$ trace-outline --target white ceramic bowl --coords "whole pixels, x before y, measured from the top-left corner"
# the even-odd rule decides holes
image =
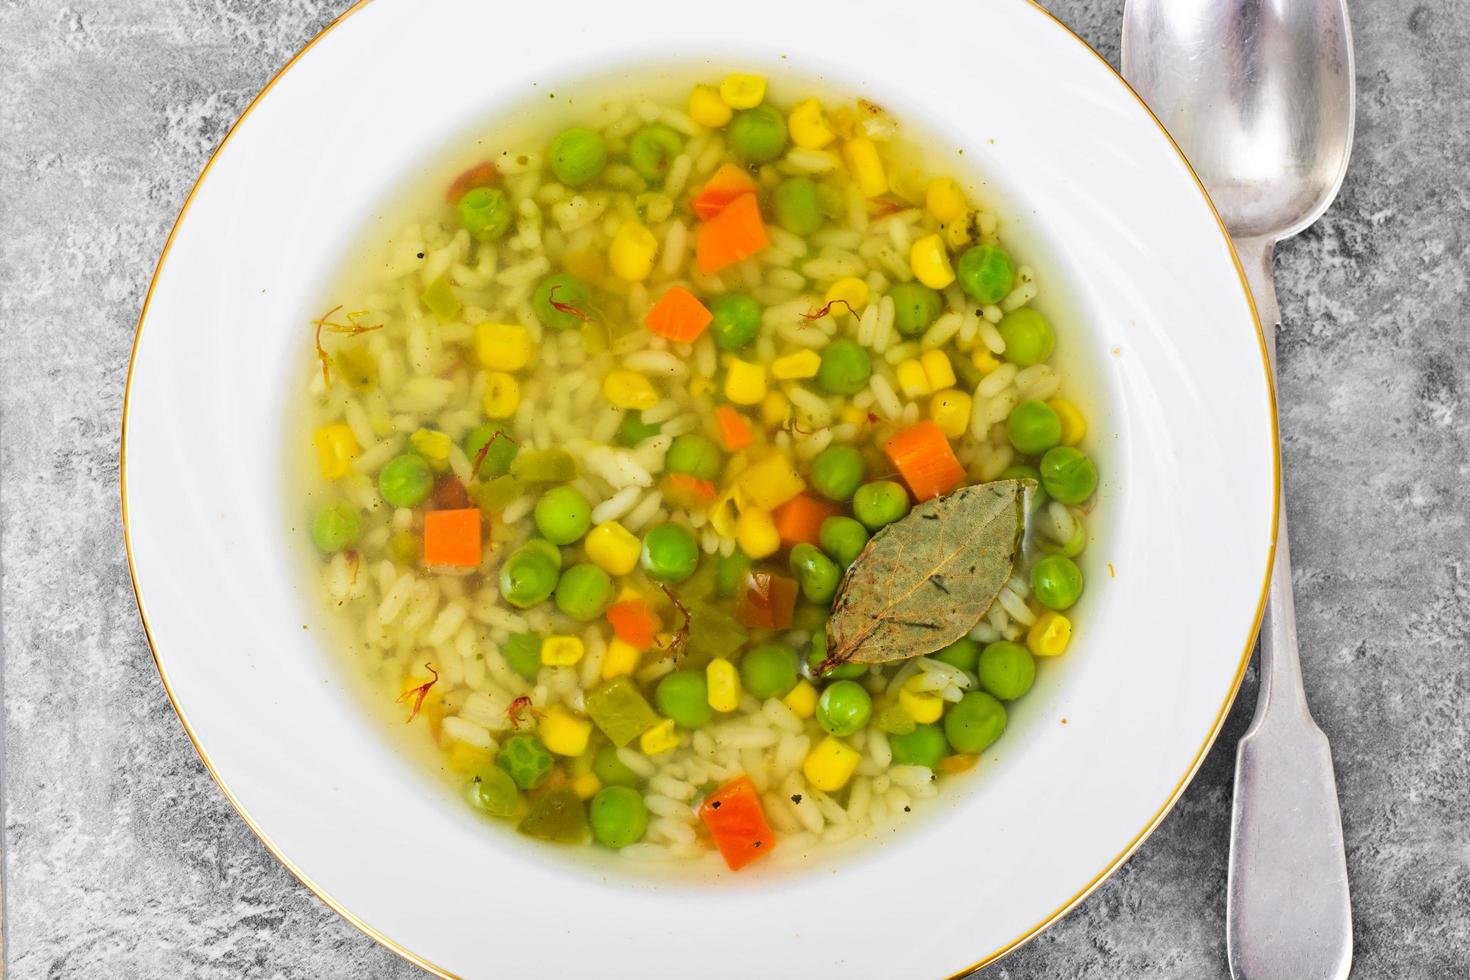
[[[654,0],[507,5],[463,0],[383,0],[356,7],[287,66],[231,133],[194,190],[160,262],[138,332],[124,417],[124,516],[140,606],[166,687],[201,755],[250,826],[305,884],[362,929],[423,966],[456,975],[566,975],[580,967],[604,976],[941,976],[989,962],[1027,939],[1080,900],[1132,852],[1177,798],[1209,746],[1237,689],[1259,621],[1274,538],[1278,475],[1272,394],[1261,336],[1233,253],[1205,194],[1160,126],[1106,64],[1043,10],[1020,0],[975,4],[835,5],[745,0],[738,18],[713,19]],[[884,104],[965,150],[1007,212],[1014,245],[1044,275],[1069,374],[1088,378],[1102,485],[1074,649],[1047,668],[968,788],[943,795],[925,818],[886,841],[789,870],[751,871],[712,883],[643,878],[563,861],[492,831],[394,750],[306,625],[320,618],[295,565],[294,510],[282,493],[287,413],[296,400],[310,319],[353,236],[389,193],[475,123],[568,79],[678,61],[716,79],[731,68],[799,72]]]

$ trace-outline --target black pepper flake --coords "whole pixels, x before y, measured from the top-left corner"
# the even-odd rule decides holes
[[[799,805],[802,801],[802,794],[792,794],[790,798],[793,804]]]
[[[911,807],[906,805],[904,808],[904,812],[907,813],[911,812]]]
[[[710,805],[712,809],[718,809],[722,806],[721,801],[715,800],[717,801],[712,801]]]
[[[754,843],[754,847],[756,848],[760,848],[762,846],[762,842],[760,840],[756,840]]]
[[[425,253],[423,252],[418,252],[417,255],[417,259],[421,259],[425,258]]]

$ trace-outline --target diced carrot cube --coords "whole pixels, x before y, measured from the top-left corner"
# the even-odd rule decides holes
[[[748,172],[735,164],[727,163],[720,167],[691,202],[692,209],[701,220],[707,220],[715,216],[737,197],[757,191],[758,185]]]
[[[821,525],[827,518],[841,514],[841,508],[831,502],[815,498],[806,494],[799,494],[772,510],[773,520],[781,539],[782,547],[789,548],[800,543],[818,544]]]
[[[726,451],[735,452],[754,443],[754,435],[748,423],[739,412],[727,405],[723,405],[716,409],[715,415],[720,437]]]
[[[463,509],[430,511],[425,514],[424,523],[423,556],[425,564],[432,566],[477,567],[481,560],[481,512],[477,507]]]
[[[730,869],[738,870],[773,850],[776,844],[775,835],[765,815],[758,792],[749,776],[742,776],[716,790],[706,797],[700,808],[700,816]]]
[[[696,256],[699,268],[705,274],[712,274],[754,255],[770,243],[755,193],[747,193],[736,198],[698,229],[696,244]]]
[[[660,298],[647,315],[646,324],[653,333],[678,342],[690,342],[698,338],[713,319],[713,314],[688,290],[681,286],[673,286]]]
[[[613,604],[606,612],[606,617],[613,628],[615,635],[620,639],[641,651],[650,649],[654,644],[661,624],[659,618],[647,604],[641,600],[631,599]]]
[[[948,493],[963,484],[966,475],[943,431],[931,420],[924,420],[890,438],[883,449],[918,500],[923,501]]]

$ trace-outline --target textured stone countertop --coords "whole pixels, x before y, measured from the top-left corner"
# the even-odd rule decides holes
[[[200,764],[163,692],[135,610],[119,526],[118,445],[123,384],[138,311],[163,240],[194,178],[232,121],[270,75],[346,4],[342,0],[0,0],[0,453],[3,581],[7,963],[13,977],[407,977],[421,974],[340,919],[292,878],[247,830]],[[1470,4],[1355,3],[1359,96],[1359,135],[1347,184],[1332,211],[1280,254],[1282,432],[1304,668],[1314,711],[1335,750],[1355,908],[1357,977],[1444,980],[1470,975],[1470,378],[1466,256],[1470,227]],[[1252,676],[1211,756],[1178,806],[1133,860],[1062,922],[989,971],[992,977],[1224,979],[1223,908],[1233,750],[1255,700]],[[1116,62],[1122,0],[1053,0],[1055,11]]]

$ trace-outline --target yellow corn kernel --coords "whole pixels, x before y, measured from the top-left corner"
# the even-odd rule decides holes
[[[763,510],[747,509],[740,514],[735,523],[735,540],[743,552],[749,557],[757,560],[776,553],[780,548],[780,536],[769,513]]]
[[[537,726],[537,734],[549,752],[566,757],[581,756],[587,749],[592,729],[591,721],[572,714],[567,708],[558,704],[547,708]]]
[[[738,708],[742,692],[738,671],[731,661],[724,658],[715,658],[706,666],[707,698],[709,706],[716,711],[724,713],[733,712]]]
[[[692,119],[701,126],[712,129],[717,129],[726,125],[732,119],[733,111],[714,87],[706,85],[695,85],[691,91],[688,109]]]
[[[857,136],[845,141],[843,148],[843,156],[851,175],[859,190],[865,197],[872,198],[877,197],[887,192],[889,185],[884,167],[876,146],[868,137]]]
[[[652,756],[676,748],[679,743],[679,737],[675,729],[675,722],[671,719],[665,719],[641,734],[639,738],[640,749],[645,756]]]
[[[509,418],[515,414],[521,400],[521,394],[518,382],[511,374],[498,371],[491,371],[487,375],[483,404],[486,415],[492,419],[502,419]]]
[[[1086,435],[1087,428],[1085,418],[1077,407],[1067,399],[1053,398],[1045,403],[1057,414],[1061,424],[1061,444],[1067,446],[1077,446]]]
[[[602,786],[601,782],[594,772],[586,772],[574,777],[569,786],[579,799],[587,800],[595,796]]]
[[[739,477],[739,485],[745,496],[755,507],[770,511],[798,495],[807,486],[785,453],[776,452],[749,466]]]
[[[856,315],[861,313],[868,303],[869,297],[869,286],[864,280],[854,277],[845,277],[834,282],[827,290],[824,298],[832,315],[837,316]]]
[[[1070,620],[1062,614],[1052,611],[1047,611],[1038,616],[1035,622],[1028,631],[1026,641],[1027,648],[1036,656],[1058,656],[1066,650],[1070,641],[1072,629]]]
[[[941,225],[941,233],[946,243],[952,251],[958,252],[969,244],[972,239],[971,221],[961,219]]]
[[[922,237],[913,243],[910,253],[910,264],[916,278],[924,285],[937,290],[941,290],[949,286],[956,278],[944,241],[937,233]]]
[[[516,324],[506,324],[485,322],[476,327],[476,349],[480,362],[487,368],[505,371],[516,371],[526,366],[529,362],[533,351],[531,333],[526,327]]]
[[[769,428],[778,428],[784,425],[790,416],[791,406],[789,399],[780,391],[769,391],[761,403],[761,417],[763,424]]]
[[[616,576],[630,574],[637,565],[641,546],[639,539],[616,521],[607,521],[592,529],[583,540],[588,559],[611,575]]]
[[[467,774],[484,768],[493,762],[493,751],[480,745],[475,745],[455,740],[452,745],[448,754],[448,764],[454,772]]]
[[[659,243],[651,230],[637,221],[626,221],[618,228],[609,245],[609,267],[617,277],[629,282],[643,281],[651,275]]]
[[[777,358],[771,364],[771,375],[778,380],[791,380],[811,378],[816,376],[821,363],[821,357],[815,350],[804,349],[795,353]]]
[[[709,509],[708,516],[710,526],[722,537],[734,537],[739,514],[749,505],[738,485],[723,491]]]
[[[630,643],[615,637],[609,641],[601,666],[601,679],[606,680],[630,674],[636,669],[641,655],[640,651]]]
[[[764,366],[737,359],[730,360],[727,370],[724,386],[725,397],[731,402],[741,405],[754,405],[760,403],[766,394],[766,370]]]
[[[944,702],[938,693],[912,690],[912,685],[919,675],[914,676],[899,689],[899,703],[910,715],[916,723],[926,724],[938,721],[943,713]]]
[[[655,406],[659,400],[659,396],[647,378],[643,375],[633,371],[623,370],[616,370],[608,373],[603,380],[603,392],[608,401],[616,407],[628,410],[646,410]]]
[[[841,421],[846,424],[849,424],[860,429],[868,423],[868,418],[867,411],[849,404],[844,406],[841,411]]]
[[[829,735],[814,747],[803,762],[803,774],[813,787],[827,793],[836,793],[844,787],[851,777],[861,759],[861,754],[850,746]]]
[[[549,666],[573,666],[581,660],[585,652],[583,641],[575,635],[549,635],[543,639],[541,654],[542,664]]]
[[[930,417],[945,435],[952,439],[961,437],[970,426],[973,401],[971,395],[956,389],[949,389],[936,393],[930,403]]]
[[[818,698],[818,693],[815,687],[803,678],[782,699],[783,703],[799,718],[804,720],[810,718],[815,714]]]
[[[760,105],[765,96],[767,83],[764,77],[750,74],[734,73],[722,80],[719,87],[720,98],[732,109],[748,109]]]
[[[931,391],[923,365],[919,359],[912,358],[900,362],[896,367],[896,378],[903,395],[911,400],[930,395]]]
[[[927,380],[932,391],[938,391],[952,386],[957,382],[951,361],[946,353],[942,350],[934,349],[925,352],[920,358]]]
[[[972,362],[975,368],[983,375],[988,374],[1000,366],[1000,362],[991,351],[983,346],[977,346],[972,353]]]
[[[699,398],[712,393],[715,389],[712,379],[700,374],[696,374],[691,379],[688,385],[688,389],[689,393],[692,398]]]
[[[925,193],[926,209],[941,223],[955,222],[963,219],[968,212],[969,206],[964,194],[956,181],[948,177],[939,177],[930,182]]]
[[[436,430],[420,429],[412,433],[409,440],[411,448],[428,463],[434,472],[444,472],[448,467],[449,455],[454,443],[447,434]]]
[[[334,423],[319,428],[314,435],[314,441],[317,452],[321,477],[326,480],[335,480],[350,475],[353,460],[358,456],[360,449],[350,427],[342,423]]]
[[[836,135],[828,122],[820,102],[814,98],[800,102],[792,108],[788,120],[788,130],[793,143],[804,149],[820,150],[832,142]]]

